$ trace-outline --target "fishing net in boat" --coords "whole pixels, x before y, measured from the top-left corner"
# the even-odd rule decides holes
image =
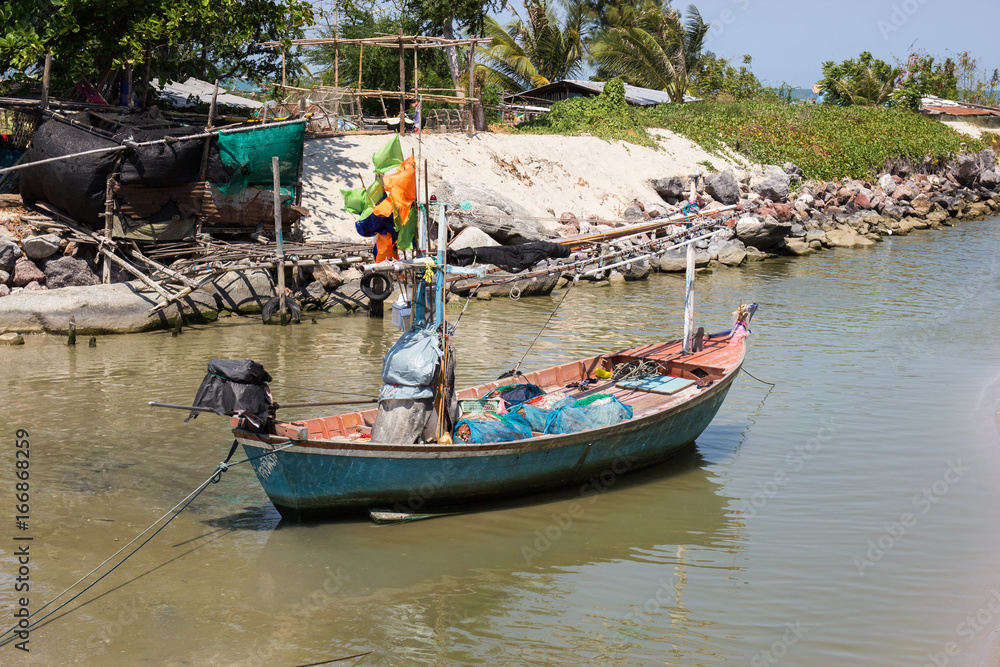
[[[631,418],[633,414],[632,408],[622,403],[613,396],[605,394],[588,397],[569,403],[556,405],[551,411],[546,421],[544,431],[548,434],[564,434],[616,424]]]
[[[267,383],[273,379],[265,370],[262,365],[251,360],[233,360],[211,359],[208,364],[208,372],[201,384],[192,405],[209,409],[219,415],[247,414],[260,423],[267,422],[272,398]],[[192,410],[185,422],[196,417],[199,413]]]
[[[502,442],[530,438],[532,434],[530,425],[521,415],[514,413],[504,415],[485,414],[475,418],[462,419],[456,424],[453,439],[457,442],[482,444],[487,443]]]

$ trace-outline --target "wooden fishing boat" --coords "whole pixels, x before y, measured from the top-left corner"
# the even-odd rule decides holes
[[[745,329],[706,336],[687,354],[682,340],[659,343],[575,361],[526,374],[518,380],[535,384],[549,394],[578,398],[609,393],[634,411],[631,418],[616,424],[565,434],[533,433],[530,438],[494,443],[379,444],[368,440],[378,410],[373,409],[302,421],[272,421],[260,429],[234,418],[234,435],[249,457],[263,488],[281,515],[292,518],[386,510],[397,512],[419,512],[535,492],[578,483],[585,494],[588,482],[597,479],[605,486],[619,475],[664,461],[695,441],[714,418],[742,365],[746,346]],[[459,399],[480,399],[511,380],[496,381],[457,392]],[[640,368],[647,372],[641,379],[620,379],[621,371]]]

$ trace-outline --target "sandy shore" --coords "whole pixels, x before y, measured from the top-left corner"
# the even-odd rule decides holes
[[[661,201],[649,183],[649,179],[694,173],[706,159],[720,170],[730,166],[723,159],[709,154],[688,139],[666,131],[658,131],[660,148],[656,149],[586,137],[479,133],[470,138],[463,134],[425,134],[419,147],[417,136],[409,135],[401,139],[405,155],[420,149],[428,164],[431,193],[442,179],[480,183],[517,201],[536,216],[558,216],[566,210],[580,216],[592,212],[603,218],[617,218],[632,200]],[[371,183],[373,177],[371,155],[390,138],[386,135],[350,136],[306,141],[304,152],[302,205],[312,212],[302,223],[308,237],[318,239],[331,235],[358,238],[354,228],[355,219],[344,211],[340,190]]]

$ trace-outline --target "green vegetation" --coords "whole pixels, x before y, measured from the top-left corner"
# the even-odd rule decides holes
[[[254,80],[281,74],[281,51],[259,47],[258,42],[301,37],[305,27],[313,24],[313,6],[305,0],[149,0],[145,2],[122,2],[118,0],[82,0],[71,2],[56,0],[0,0],[0,73],[16,86],[39,78],[46,51],[52,51],[52,94],[66,98],[74,94],[78,82],[91,83],[105,98],[115,102],[123,72],[130,67],[135,91],[144,91],[148,82],[159,77],[180,80],[192,75],[209,81],[241,75]]]
[[[687,21],[669,4],[647,0],[638,8],[627,4],[609,6],[607,13],[608,27],[598,33],[590,44],[591,55],[603,70],[633,85],[666,91],[674,102],[681,103],[701,59],[703,42],[709,28],[694,5],[689,5]]]
[[[821,84],[824,94],[824,103],[829,105],[844,106],[881,106],[887,103],[901,76],[901,69],[895,68],[866,51],[856,59],[849,59],[839,63],[829,61],[822,63],[823,80]]]
[[[692,139],[711,152],[721,153],[724,145],[756,162],[767,164],[781,164],[788,160],[802,167],[805,178],[831,179],[845,177],[864,178],[883,168],[887,159],[903,157],[921,162],[925,156],[943,158],[960,150],[963,138],[939,122],[902,109],[862,107],[837,107],[826,105],[789,106],[779,104],[734,102],[730,104],[696,103],[681,105],[663,105],[643,110],[642,119],[647,126],[666,128]],[[975,150],[985,147],[977,140],[965,139],[968,149]]]
[[[614,79],[607,82],[602,93],[595,97],[578,97],[554,103],[550,111],[517,127],[516,132],[535,134],[592,135],[609,141],[618,140],[640,145],[651,146],[655,145],[642,120],[640,110],[627,104],[624,95],[624,85],[620,80]]]
[[[486,18],[485,31],[491,42],[481,66],[487,82],[517,93],[563,79],[573,78],[582,72],[584,63],[584,38],[587,22],[584,5],[578,3],[562,2],[565,18],[561,26],[554,4],[546,0],[526,0],[524,6],[527,20],[522,19],[515,11],[515,18],[505,29],[491,17]]]

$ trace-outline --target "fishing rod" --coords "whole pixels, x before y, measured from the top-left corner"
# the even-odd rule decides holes
[[[316,407],[348,405],[377,403],[379,399],[360,399],[356,400],[317,402],[308,402],[288,403],[280,404],[276,402],[271,403],[271,409]],[[157,402],[155,401],[148,401],[149,406],[189,411],[204,412],[214,412],[214,408]]]

